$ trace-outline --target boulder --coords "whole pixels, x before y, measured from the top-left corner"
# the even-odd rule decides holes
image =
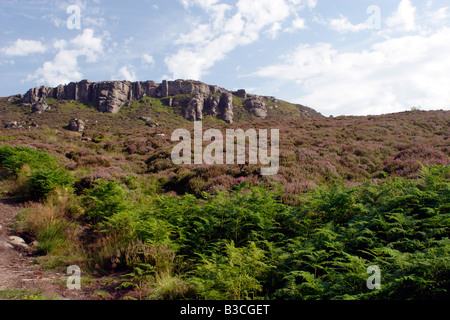
[[[23,121],[14,121],[7,123],[4,127],[8,129],[16,129],[23,128],[24,124],[25,125],[27,124]]]
[[[17,121],[14,121],[10,122],[6,124],[5,125],[4,127],[8,129],[15,129],[19,127],[18,123]]]
[[[74,118],[75,119],[71,119],[67,128],[68,130],[76,132],[83,132],[85,128],[85,124],[82,120]]]
[[[247,95],[246,90],[242,89],[240,89],[235,92],[233,92],[234,95],[238,97],[243,99],[247,99]]]
[[[150,122],[153,120],[151,119],[153,118],[149,117],[142,116],[138,119],[146,122]]]
[[[34,114],[35,112],[40,113],[49,109],[51,109],[50,108],[46,102],[45,102],[44,98],[40,98],[36,103],[32,104],[31,109],[31,110]]]
[[[264,98],[259,96],[253,96],[246,101],[246,108],[251,112],[257,117],[264,119],[267,117],[267,109],[265,103]]]
[[[23,239],[17,236],[10,236],[8,242],[15,247],[23,248],[28,249],[29,247]]]

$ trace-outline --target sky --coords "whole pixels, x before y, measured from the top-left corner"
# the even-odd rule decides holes
[[[10,96],[40,85],[55,87],[61,84],[88,79],[92,81],[123,80],[134,81],[188,79],[198,80],[230,90],[245,89],[250,93],[268,96],[311,107],[325,115],[375,115],[410,110],[416,108],[423,110],[450,109],[450,2],[446,0],[167,0],[63,0],[0,0],[0,96]]]

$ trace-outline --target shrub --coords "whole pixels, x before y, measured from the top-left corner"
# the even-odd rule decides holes
[[[16,177],[20,170],[26,165],[32,169],[41,169],[56,166],[56,159],[48,154],[29,147],[12,147],[8,145],[2,145],[0,148],[0,168],[6,169],[9,174]]]
[[[192,280],[198,288],[198,291],[202,297],[211,300],[239,300],[253,298],[262,291],[262,286],[259,280],[270,267],[264,262],[265,258],[264,251],[256,247],[255,243],[250,243],[248,246],[240,248],[235,247],[234,242],[224,244],[224,255],[220,254],[214,254],[210,257],[202,256],[202,262],[198,266],[196,272],[197,276]]]
[[[74,243],[68,242],[69,230],[74,228],[74,224],[64,217],[67,212],[66,206],[62,202],[55,205],[50,201],[44,204],[39,203],[25,209],[18,213],[17,217],[17,221],[14,226],[14,231],[20,234],[29,240],[37,240],[37,249],[47,254],[56,252],[57,250],[74,245]]]
[[[147,295],[147,299],[156,300],[179,300],[192,299],[195,295],[196,291],[194,286],[190,284],[180,276],[167,273],[159,273],[154,276],[154,281],[151,285],[151,292]]]
[[[32,172],[28,178],[29,198],[33,200],[43,200],[47,198],[52,194],[56,192],[57,188],[62,188],[69,189],[73,184],[73,179],[67,170],[57,168],[53,168],[49,167],[51,168],[40,169]]]
[[[87,217],[95,222],[103,221],[106,218],[112,216],[128,209],[129,205],[127,201],[127,194],[124,187],[118,181],[107,181],[99,179],[100,180],[96,180],[96,186],[92,189],[88,189],[85,196],[83,198],[83,202],[86,209],[85,213]]]

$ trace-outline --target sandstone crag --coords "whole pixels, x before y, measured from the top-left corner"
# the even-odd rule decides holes
[[[92,82],[88,80],[77,82],[72,82],[66,85],[60,85],[54,88],[42,86],[31,89],[21,99],[22,103],[30,105],[33,112],[42,112],[48,109],[45,98],[53,98],[59,100],[73,100],[96,105],[99,111],[105,113],[118,113],[122,107],[129,105],[131,101],[138,100],[145,97],[160,98],[171,107],[178,107],[180,102],[173,97],[186,95],[188,100],[182,105],[183,116],[190,121],[201,121],[205,114],[222,119],[228,123],[233,123],[234,113],[233,96],[245,100],[245,106],[250,113],[257,117],[265,119],[268,113],[265,102],[265,97],[250,95],[243,89],[232,92],[214,85],[208,85],[199,81],[187,80],[163,81],[159,84],[153,81],[139,81],[135,82],[125,81],[114,81]]]

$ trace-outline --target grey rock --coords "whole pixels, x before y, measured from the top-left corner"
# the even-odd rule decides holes
[[[240,98],[246,99],[247,97],[247,95],[246,90],[242,89],[240,89],[235,92],[233,92],[234,95]]]
[[[53,90],[55,89],[45,86],[40,86],[42,87],[37,87],[29,90],[24,96],[21,102],[24,103],[33,104],[37,102],[41,99],[44,99],[48,97],[53,97]]]
[[[106,113],[111,113],[115,114],[119,112],[123,105],[127,102],[130,92],[130,82],[125,82],[111,81],[109,82],[104,82],[100,83],[97,89],[98,95],[98,111]]]
[[[51,109],[50,108],[46,102],[45,102],[44,98],[40,98],[36,103],[32,104],[31,109],[31,110],[34,114],[34,112],[40,113],[45,111],[49,109]]]
[[[260,97],[248,94],[244,89],[231,92],[213,85],[208,85],[199,81],[187,80],[164,81],[160,84],[153,81],[138,82],[118,81],[91,82],[87,79],[79,82],[74,82],[54,88],[43,86],[30,89],[20,101],[24,104],[34,108],[40,112],[47,107],[41,101],[48,97],[60,100],[73,100],[97,105],[100,112],[111,113],[118,113],[121,109],[130,105],[130,101],[138,100],[145,97],[158,98],[163,98],[163,102],[171,107],[182,107],[183,116],[192,121],[202,120],[204,112],[215,117],[219,117],[229,123],[233,122],[234,113],[233,108],[233,95],[246,100],[245,107],[256,116],[264,119],[268,115],[265,101],[270,100],[276,105],[279,101],[272,97]],[[323,116],[313,110],[299,105],[299,110],[304,118],[318,118]],[[188,95],[192,97],[188,103],[184,97],[175,97],[179,95]]]
[[[23,121],[14,121],[7,123],[4,127],[8,129],[18,129],[23,128],[24,124],[25,125],[27,124]]]
[[[17,236],[10,236],[8,242],[12,245],[16,247],[18,247],[28,249],[29,247],[23,239]]]
[[[6,124],[5,123],[5,128],[9,129],[13,129],[18,128],[18,123],[17,121],[14,121],[10,122]]]
[[[71,119],[67,128],[68,128],[68,130],[76,132],[83,132],[85,129],[85,125],[84,121],[83,121],[79,119],[73,118],[75,119]]]
[[[138,119],[146,122],[150,122],[153,120],[151,119],[153,118],[149,117],[142,116]]]
[[[220,102],[220,96],[214,95],[209,98],[207,104],[208,112],[211,116],[216,117],[220,112],[219,108]]]
[[[227,91],[216,86],[208,85],[199,81],[191,80],[179,80],[171,81],[163,80],[161,86],[161,97],[175,96],[183,94],[200,95],[206,97],[216,93],[222,93]]]
[[[216,93],[225,93],[227,91],[218,87],[205,84],[199,81],[187,80],[164,81],[159,85],[153,81],[140,82],[118,81],[90,82],[89,80],[85,80],[78,82],[73,82],[66,85],[61,85],[55,88],[51,88],[44,86],[34,88],[29,90],[23,97],[21,101],[24,104],[29,104],[34,105],[46,98],[51,97],[60,100],[71,100],[97,103],[99,112],[112,113],[118,113],[122,107],[126,106],[127,102],[134,100],[138,100],[146,96],[155,98],[164,97],[170,97],[185,94],[189,94],[197,97],[197,101],[192,101],[191,110],[186,111],[189,117],[197,119],[201,118],[197,109],[202,109],[206,98]],[[175,99],[171,99],[168,103],[172,106],[176,103]],[[44,109],[45,105],[38,104],[35,108]]]
[[[246,103],[246,108],[251,112],[257,117],[264,119],[267,117],[267,109],[265,103],[264,98],[259,96],[253,96],[247,100]]]
[[[224,121],[230,124],[233,123],[234,112],[233,111],[233,103],[232,94],[230,93],[226,93],[222,95],[220,103],[220,107],[222,111],[222,117]]]
[[[204,97],[199,94],[197,94],[192,98],[187,107],[185,110],[185,114],[184,116],[187,120],[192,121],[201,121],[203,118],[204,98]]]

